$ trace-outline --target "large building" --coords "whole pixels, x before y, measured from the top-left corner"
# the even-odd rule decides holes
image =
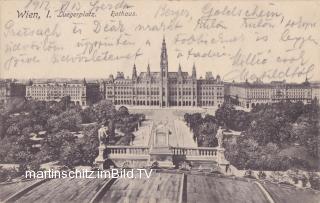
[[[99,88],[106,92],[105,98],[112,101],[115,105],[132,105],[155,106],[163,107],[178,106],[220,106],[224,101],[224,86],[219,75],[215,78],[213,76],[211,72],[207,73],[205,78],[197,79],[196,67],[193,65],[192,73],[190,76],[187,72],[183,72],[180,64],[177,72],[169,72],[167,49],[165,39],[163,39],[160,58],[160,72],[151,72],[149,64],[147,67],[147,71],[139,73],[138,75],[136,66],[134,64],[131,78],[125,78],[123,73],[118,72],[117,76],[110,75],[109,79],[105,81],[105,88]]]
[[[99,84],[95,83],[87,83],[85,79],[82,81],[76,81],[60,82],[52,81],[38,82],[34,82],[30,81],[26,88],[26,98],[31,99],[43,101],[60,101],[62,97],[70,96],[71,101],[78,105],[85,106],[92,104],[96,102],[100,99],[99,90]]]
[[[24,84],[18,83],[14,82],[16,81],[8,80],[1,80],[0,83],[0,107],[5,105],[12,99],[18,97],[24,97],[25,95],[26,88]]]
[[[260,81],[258,81],[251,83],[247,81],[243,83],[230,83],[225,86],[226,90],[225,94],[232,100],[237,102],[240,106],[247,108],[251,108],[257,105],[262,104],[267,104],[274,103],[282,101],[289,101],[296,102],[300,101],[306,104],[311,102],[312,98],[312,88],[309,82],[307,80],[301,84],[291,83],[287,83],[284,81],[274,81],[270,83],[263,83]]]
[[[312,89],[312,97],[313,99],[317,99],[319,103],[320,101],[320,82],[318,81],[316,82],[310,82]]]

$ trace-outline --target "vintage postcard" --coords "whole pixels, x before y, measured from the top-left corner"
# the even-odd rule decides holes
[[[168,1],[148,0],[0,0],[0,202],[106,202],[169,203],[173,202],[266,203],[319,203],[320,197],[320,0],[275,1],[253,0],[197,0]]]

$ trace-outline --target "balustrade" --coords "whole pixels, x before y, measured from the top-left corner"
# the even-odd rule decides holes
[[[217,156],[217,149],[215,148],[207,148],[201,147],[195,148],[175,147],[171,148],[171,149],[174,155],[196,156],[207,157],[213,157]],[[149,153],[149,148],[147,147],[142,147],[122,146],[108,146],[106,147],[110,155],[148,155]]]
[[[116,155],[124,155],[124,154],[128,155],[132,154],[133,155],[145,155],[149,154],[149,148],[147,147],[141,147],[123,146],[107,146],[106,149],[108,150],[109,154]]]
[[[202,147],[196,148],[184,148],[174,147],[173,149],[172,147],[173,154],[176,155],[194,156],[217,156],[217,149],[213,148],[200,148]]]

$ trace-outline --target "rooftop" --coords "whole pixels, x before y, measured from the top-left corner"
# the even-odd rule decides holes
[[[45,181],[20,195],[15,200],[26,203],[37,202],[89,202],[93,200],[96,202],[178,202],[199,202],[203,203],[220,202],[236,203],[249,202],[265,203],[269,202],[261,188],[254,182],[257,180],[251,179],[226,177],[215,174],[207,174],[199,172],[188,172],[184,175],[180,172],[161,171],[152,173],[149,179],[145,177],[133,179],[124,178],[114,179],[113,180],[101,178],[89,179],[84,178],[64,179],[52,179]],[[280,185],[268,182],[265,183],[261,182],[262,187],[268,192],[275,202],[283,202],[298,203],[302,202],[317,203],[320,197],[320,193],[316,191],[307,189],[300,189],[295,187]],[[0,185],[0,201],[4,201],[15,193],[24,189],[35,183],[38,180],[32,180],[19,183],[5,184]]]

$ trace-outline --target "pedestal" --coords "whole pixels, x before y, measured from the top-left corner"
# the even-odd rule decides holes
[[[224,156],[225,149],[220,147],[218,147],[217,150],[217,161],[219,166],[222,171],[222,172],[227,173],[228,169],[227,167],[228,167],[230,163],[225,158],[225,154]]]
[[[174,167],[173,162],[173,155],[171,151],[168,147],[156,147],[158,148],[153,148],[150,153],[150,164],[151,164],[156,161],[159,163],[159,167],[166,168],[172,168]]]
[[[106,147],[104,146],[106,145],[100,145],[98,149],[99,149],[99,153],[95,160],[95,164],[97,164],[100,169],[103,169],[103,165],[105,160],[104,161],[103,154]]]

